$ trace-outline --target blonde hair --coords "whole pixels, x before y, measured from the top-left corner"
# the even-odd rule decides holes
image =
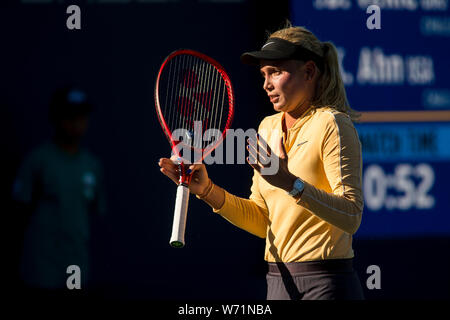
[[[348,102],[343,81],[341,76],[338,59],[338,54],[336,48],[332,42],[322,42],[310,31],[303,27],[293,26],[288,20],[284,28],[269,34],[269,38],[280,38],[302,46],[312,51],[318,55],[324,58],[324,67],[322,72],[317,68],[319,72],[319,77],[314,98],[311,102],[314,107],[322,107],[327,106],[349,115],[352,121],[357,121],[360,116],[359,113],[351,108]]]

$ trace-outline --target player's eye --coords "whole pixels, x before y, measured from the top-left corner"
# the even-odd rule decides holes
[[[281,74],[281,70],[274,70],[272,74],[275,75],[280,75]]]

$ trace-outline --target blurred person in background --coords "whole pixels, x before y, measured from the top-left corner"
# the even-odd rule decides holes
[[[18,212],[26,220],[22,257],[20,264],[20,274],[25,287],[31,289],[48,289],[47,292],[59,292],[67,288],[67,279],[75,272],[67,267],[74,265],[79,267],[81,289],[87,289],[90,277],[90,244],[91,222],[105,213],[105,197],[103,185],[103,173],[102,165],[96,157],[80,146],[81,140],[85,136],[92,107],[88,100],[85,92],[75,87],[65,87],[55,91],[49,105],[49,119],[54,128],[54,138],[37,147],[28,154],[19,169],[13,188],[13,196]]]

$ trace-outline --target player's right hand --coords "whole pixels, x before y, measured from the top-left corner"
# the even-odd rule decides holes
[[[189,186],[190,193],[197,194],[203,194],[207,187],[208,187],[209,181],[208,173],[204,164],[193,164],[188,166],[187,173],[193,174]],[[177,160],[177,156],[174,155],[170,158],[161,158],[158,163],[160,167],[160,171],[171,179],[175,183],[178,185],[179,181],[179,166]]]

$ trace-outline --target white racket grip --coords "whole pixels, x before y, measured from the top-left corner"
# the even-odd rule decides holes
[[[170,240],[170,245],[174,247],[179,248],[183,247],[185,243],[184,239],[185,233],[186,222],[189,197],[190,192],[188,187],[180,184],[177,188],[176,200],[174,214],[171,239]]]

